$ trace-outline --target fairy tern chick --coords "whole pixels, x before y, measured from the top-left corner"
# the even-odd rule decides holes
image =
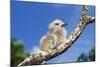
[[[64,22],[58,19],[57,19],[53,21],[49,24],[49,32],[48,32],[41,38],[40,43],[40,48],[44,51],[49,52],[49,53],[53,51],[51,50],[57,47],[55,46],[59,46],[59,45],[64,43],[67,38],[67,30],[65,30],[65,26],[68,24],[64,24]]]

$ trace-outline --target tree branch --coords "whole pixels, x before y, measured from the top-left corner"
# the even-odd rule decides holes
[[[63,53],[69,48],[73,45],[73,44],[78,38],[82,33],[84,30],[86,26],[87,25],[91,23],[94,23],[95,21],[95,17],[88,16],[88,8],[85,4],[83,7],[83,13],[81,17],[80,22],[75,29],[73,33],[72,31],[72,33],[69,37],[65,42],[65,44],[62,44],[53,49],[52,48],[52,53],[49,53],[49,54],[45,52],[44,53],[42,52],[43,53],[34,54],[28,58],[23,61],[23,62],[18,65],[18,66],[31,65],[44,64],[44,63],[42,62],[47,61]]]

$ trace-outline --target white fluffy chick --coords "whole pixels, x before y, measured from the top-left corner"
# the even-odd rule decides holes
[[[67,31],[65,30],[65,26],[68,24],[64,24],[61,20],[57,19],[55,20],[49,24],[49,32],[46,33],[48,34],[46,34],[41,38],[40,43],[40,48],[44,51],[50,53],[53,51],[51,50],[57,47],[55,46],[58,46],[64,43],[67,38]]]

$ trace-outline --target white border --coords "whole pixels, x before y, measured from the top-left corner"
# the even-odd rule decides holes
[[[8,0],[0,0],[0,67],[9,67],[10,61],[10,1]],[[83,4],[96,5],[96,10],[97,8],[96,13],[96,62],[91,62],[79,63],[75,63],[61,64],[44,65],[40,65],[36,67],[41,67],[39,66],[44,67],[52,67],[50,66],[55,67],[55,66],[62,67],[77,67],[75,66],[80,67],[99,67],[100,57],[100,41],[99,43],[100,39],[100,29],[99,31],[100,27],[100,21],[99,23],[100,19],[99,21],[100,17],[100,9],[99,0],[97,1],[93,0],[89,0],[86,2],[85,2],[86,0],[60,0],[62,1],[58,0],[35,0],[33,1],[42,2],[47,2],[62,3],[68,3],[79,4]],[[32,66],[27,66],[30,67]]]
[[[56,3],[63,3],[76,4],[80,4],[91,5],[95,5],[95,0],[15,0],[18,1],[22,1],[35,2],[33,1],[38,2],[43,2]]]
[[[10,63],[10,59],[9,61],[10,57],[10,6],[9,2],[10,4],[9,0],[0,0],[0,67],[8,67]]]

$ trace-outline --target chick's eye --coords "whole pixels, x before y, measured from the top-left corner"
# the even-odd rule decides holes
[[[55,25],[59,25],[59,23],[55,23]]]

